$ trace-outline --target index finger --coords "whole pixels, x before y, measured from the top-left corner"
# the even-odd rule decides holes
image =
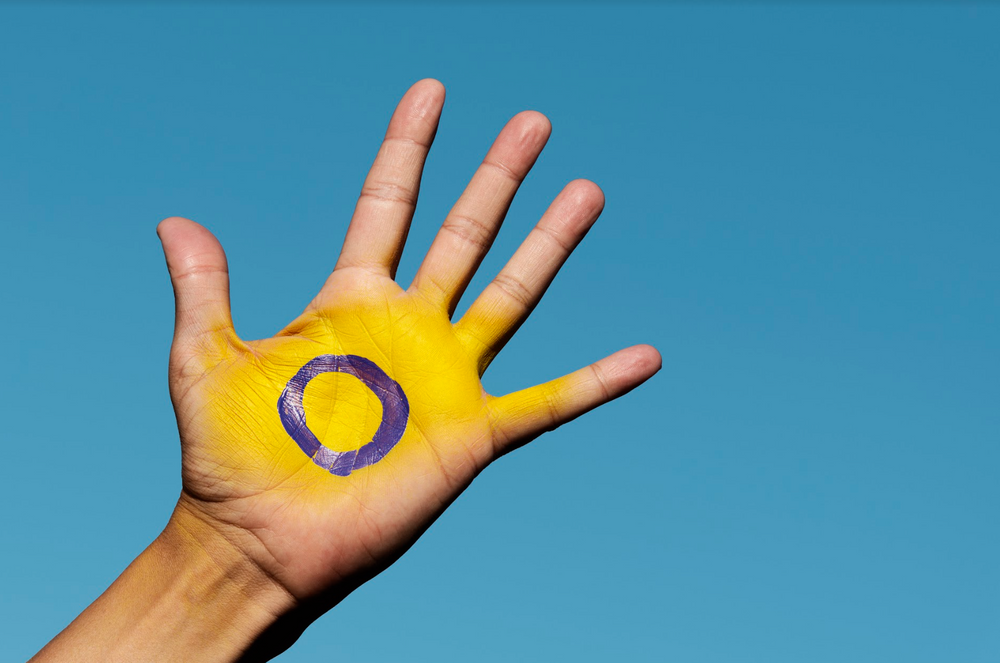
[[[394,277],[415,207],[424,163],[437,128],[445,96],[444,86],[435,79],[424,79],[414,84],[401,99],[391,119],[382,145],[365,181],[338,260],[334,270],[357,267],[382,275]]]

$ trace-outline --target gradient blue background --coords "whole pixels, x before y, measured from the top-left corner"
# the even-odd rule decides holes
[[[162,528],[179,490],[179,450],[165,380],[172,321],[171,293],[153,227],[163,216],[187,215],[216,231],[230,255],[236,330],[247,339],[271,334],[302,310],[333,264],[359,189],[398,96],[419,77],[438,77],[450,91],[400,275],[407,284],[438,225],[506,119],[526,107],[547,113],[555,131],[472,290],[491,278],[560,188],[576,176],[598,181],[608,198],[605,215],[562,272],[542,305],[485,377],[497,394],[553,377],[629,344],[650,341],[664,354],[664,370],[642,389],[506,458],[491,467],[402,560],[316,623],[282,661],[672,661],[696,662],[1000,661],[998,250],[1000,246],[1000,6],[895,3],[878,6],[707,5],[281,6],[0,5],[0,258],[3,438],[0,659],[26,659],[94,599]]]

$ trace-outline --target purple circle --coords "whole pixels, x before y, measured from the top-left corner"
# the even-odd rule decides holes
[[[319,466],[338,476],[348,476],[352,471],[375,463],[382,459],[401,439],[407,423],[409,411],[408,401],[401,387],[371,360],[355,355],[320,355],[306,363],[289,381],[279,397],[277,405],[280,419],[285,429],[303,451]],[[315,376],[329,372],[338,372],[350,374],[362,381],[380,400],[383,410],[382,420],[372,439],[358,449],[340,452],[334,451],[324,446],[307,426],[303,403],[304,389]]]

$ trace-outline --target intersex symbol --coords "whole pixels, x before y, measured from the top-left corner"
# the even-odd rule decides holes
[[[355,355],[328,355],[318,356],[306,363],[289,381],[278,399],[278,412],[284,428],[302,450],[317,465],[337,476],[348,476],[353,471],[374,464],[383,458],[400,440],[406,427],[409,411],[409,404],[401,387],[371,360]],[[304,391],[309,382],[319,375],[328,372],[346,373],[357,378],[369,388],[381,401],[383,412],[382,421],[371,440],[358,449],[338,452],[324,446],[307,426],[303,402]]]

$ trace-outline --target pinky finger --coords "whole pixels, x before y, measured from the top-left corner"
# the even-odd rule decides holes
[[[656,373],[661,368],[661,357],[656,349],[648,345],[639,345],[621,350],[593,364],[557,379],[497,398],[492,403],[493,428],[496,434],[494,443],[495,455],[500,456],[565,423],[632,390]]]

